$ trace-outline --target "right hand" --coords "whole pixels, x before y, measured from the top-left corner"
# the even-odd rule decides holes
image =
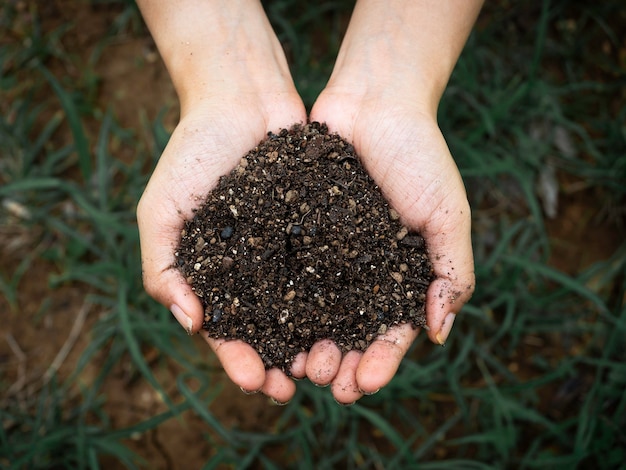
[[[193,217],[193,210],[201,205],[209,191],[216,185],[220,177],[230,172],[238,163],[242,157],[271,131],[276,132],[297,122],[306,122],[306,112],[300,99],[294,89],[261,95],[241,93],[240,87],[235,93],[222,93],[188,106],[165,149],[138,205],[137,216],[140,234],[144,287],[150,295],[171,310],[184,328],[191,334],[199,331],[203,322],[204,312],[201,302],[174,266],[174,251],[179,242],[181,230],[185,222]],[[206,332],[201,333],[216,354],[230,379],[246,391],[261,391],[281,403],[288,401],[295,392],[295,383],[278,369],[266,371],[259,355],[252,347],[240,341],[215,340],[208,337]]]

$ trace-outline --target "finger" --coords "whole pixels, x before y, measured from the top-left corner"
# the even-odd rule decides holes
[[[378,336],[363,354],[356,371],[356,379],[359,390],[365,394],[373,394],[389,383],[395,374],[402,360],[412,343],[420,332],[407,323],[390,328],[384,335]]]
[[[449,279],[443,278],[439,278],[434,281],[428,289],[426,300],[427,324],[429,328],[428,335],[432,342],[442,345],[446,343],[457,315],[463,306],[469,299],[473,291],[473,279],[468,279],[463,283],[459,284],[459,278],[454,282]]]
[[[230,380],[247,392],[253,392],[261,390],[266,380],[266,373],[264,365],[259,355],[250,345],[239,340],[231,340],[215,339],[208,337],[208,334],[203,334],[203,336],[218,358]]]
[[[337,373],[331,384],[331,391],[336,401],[341,404],[346,405],[352,404],[362,397],[362,393],[359,388],[356,378],[356,372],[363,353],[354,350],[346,353],[342,359],[341,364]]]
[[[332,340],[321,340],[314,344],[308,353],[306,365],[306,375],[313,383],[319,386],[324,386],[329,384],[337,374],[341,363],[341,352]]]
[[[140,201],[137,211],[137,218],[140,234],[143,283],[147,293],[170,310],[181,325],[190,334],[197,332],[200,328],[203,320],[204,311],[200,301],[177,269],[173,267],[175,262],[174,253],[183,222],[179,216],[163,215],[166,210],[156,211],[151,201],[151,196],[148,192]],[[164,220],[174,220],[173,225],[168,225]]]
[[[289,402],[295,393],[296,387],[294,381],[287,377],[285,373],[275,367],[266,372],[265,382],[262,387],[261,390],[265,395],[270,397],[276,404],[283,405]]]
[[[428,335],[431,341],[443,345],[448,337],[456,316],[467,301],[471,298],[475,285],[474,263],[471,242],[471,219],[469,205],[466,199],[454,204],[454,208],[450,207],[445,213],[437,214],[433,217],[434,222],[426,226],[423,234],[427,241],[429,253],[436,279],[432,282],[427,292],[426,303],[427,324],[429,328]]]
[[[300,380],[306,378],[306,366],[308,354],[306,352],[302,352],[297,354],[292,363],[290,369],[291,374],[293,378]]]

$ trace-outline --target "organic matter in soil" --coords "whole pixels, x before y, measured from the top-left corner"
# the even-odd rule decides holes
[[[182,231],[180,243],[175,253],[177,266],[202,302],[205,310],[203,328],[214,338],[241,339],[256,349],[267,368],[277,367],[287,372],[296,354],[308,350],[319,339],[332,339],[342,351],[365,350],[375,338],[394,325],[408,323],[417,328],[425,325],[424,298],[434,275],[423,238],[402,225],[399,215],[387,203],[380,190],[364,169],[352,146],[338,135],[329,133],[326,125],[310,123],[272,134],[243,157],[237,167],[220,181]]]

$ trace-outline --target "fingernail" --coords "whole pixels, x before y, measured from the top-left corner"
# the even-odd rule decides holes
[[[379,392],[380,390],[380,388],[379,388],[375,390],[370,392],[367,392],[363,390],[359,390],[363,395],[370,396],[375,394]]]
[[[329,383],[324,384],[320,384],[313,382],[312,381],[313,385],[314,385],[319,388],[324,388],[329,386]]]
[[[252,395],[258,393],[258,390],[248,390],[242,387],[240,387],[241,391],[245,394],[248,395]]]
[[[341,406],[346,407],[348,407],[353,405],[357,402],[355,401],[348,403],[343,403],[339,401],[335,398],[333,397],[336,403]]]
[[[456,315],[451,312],[445,318],[440,330],[436,335],[436,339],[439,344],[443,346],[445,344],[453,325]]]
[[[289,402],[290,401],[282,402],[281,402],[277,400],[273,397],[271,397],[271,401],[276,405],[280,406],[284,406],[288,404]]]
[[[188,335],[192,335],[193,327],[193,322],[191,318],[185,314],[185,313],[178,305],[174,304],[169,308],[171,312],[180,324],[186,331]]]

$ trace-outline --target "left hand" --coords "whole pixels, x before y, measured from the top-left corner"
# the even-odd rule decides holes
[[[439,345],[446,341],[456,314],[472,295],[475,279],[470,233],[470,209],[460,174],[436,122],[435,117],[416,101],[389,93],[359,98],[340,88],[329,87],[320,96],[311,112],[311,120],[327,123],[330,132],[337,132],[353,144],[366,169],[381,189],[388,202],[398,211],[404,224],[420,233],[425,239],[436,277],[427,292],[426,309],[429,338]],[[315,383],[321,385],[331,384],[332,393],[339,403],[351,404],[365,394],[374,393],[387,384],[396,373],[400,363],[419,331],[406,324],[389,329],[387,333],[378,337],[365,352],[350,351],[342,357],[338,348],[331,341],[322,341],[313,346],[305,361],[306,375]]]

